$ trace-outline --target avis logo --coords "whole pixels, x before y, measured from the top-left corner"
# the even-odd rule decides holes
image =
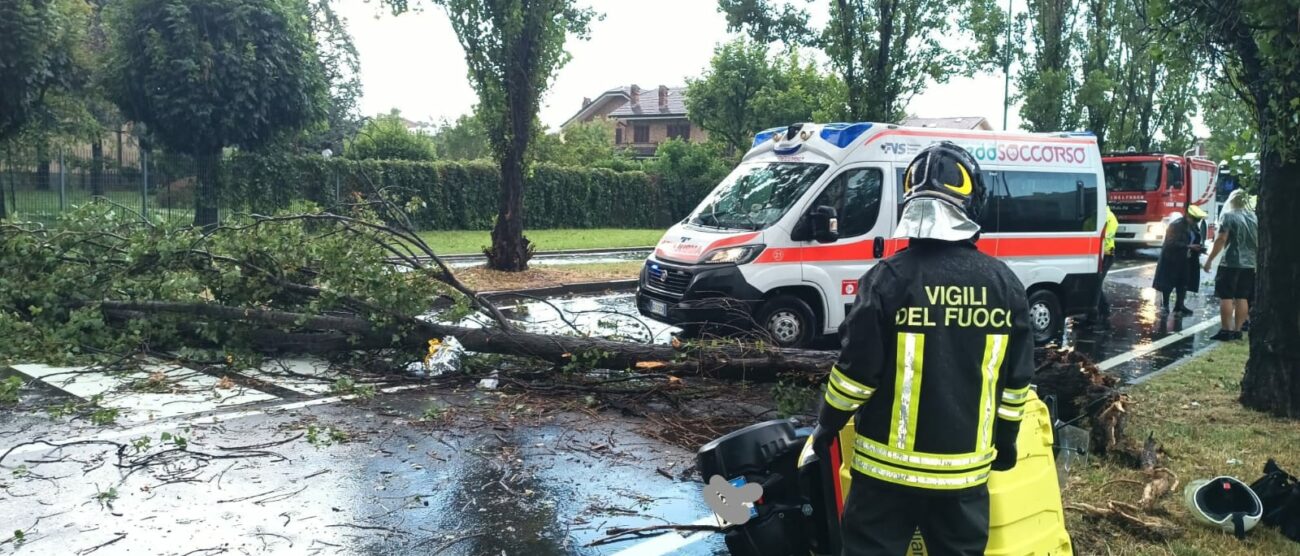
[[[911,152],[919,150],[917,146],[904,143],[896,143],[882,143],[881,146],[882,151],[887,154],[907,154]]]
[[[706,503],[710,508],[714,512],[726,522],[736,525],[743,525],[752,518],[752,504],[762,498],[763,488],[759,483],[745,483],[738,487],[729,482],[719,475],[713,475],[703,490],[703,495]]]

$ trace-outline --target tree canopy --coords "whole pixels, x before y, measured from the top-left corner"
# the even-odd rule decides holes
[[[216,224],[218,188],[215,167],[223,147],[255,148],[321,120],[328,102],[326,84],[308,23],[309,13],[302,0],[122,0],[111,17],[114,37],[107,82],[111,96],[130,119],[147,125],[151,135],[172,151],[199,156],[200,185],[196,199],[195,225],[210,226]]]
[[[952,76],[971,75],[978,67],[1002,61],[1000,39],[1008,22],[1005,14],[993,0],[835,0],[830,3],[829,24],[821,29],[811,28],[807,11],[787,3],[774,4],[769,0],[719,0],[719,9],[726,15],[730,31],[745,31],[754,39],[765,44],[778,41],[788,46],[810,46],[824,51],[846,87],[848,116],[852,119],[891,122],[900,120],[910,99],[924,90],[929,81],[944,83]],[[956,50],[941,44],[940,38],[960,34],[971,37],[976,46]]]
[[[8,0],[0,4],[0,142],[17,134],[43,106],[48,94],[53,90],[67,86],[82,76],[76,59],[79,44],[84,35],[86,10],[84,3],[70,0]]]
[[[353,139],[347,142],[344,154],[347,158],[356,159],[430,161],[435,159],[435,146],[433,140],[422,132],[409,129],[397,109],[388,114],[377,116],[366,123]]]
[[[717,46],[709,66],[699,78],[688,80],[686,102],[690,119],[709,132],[712,138],[725,144],[734,152],[747,150],[754,134],[762,129],[799,122],[837,120],[847,116],[843,83],[833,76],[822,74],[815,65],[802,59],[797,52],[791,52],[770,61],[766,44],[742,38]]]

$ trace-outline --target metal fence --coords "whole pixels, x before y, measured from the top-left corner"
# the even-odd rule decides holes
[[[0,217],[52,223],[62,214],[97,198],[104,198],[147,215],[160,215],[166,218],[193,219],[195,190],[198,186],[196,164],[191,157],[150,153],[120,141],[106,141],[98,145],[87,144],[43,149],[0,149]]]

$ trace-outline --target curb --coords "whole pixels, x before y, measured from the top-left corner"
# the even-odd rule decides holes
[[[533,252],[535,257],[546,257],[580,255],[613,255],[646,252],[652,252],[656,246],[645,246],[643,247],[610,248],[576,249]],[[445,261],[457,261],[485,259],[485,255],[481,253],[462,253],[458,254],[439,255]]]

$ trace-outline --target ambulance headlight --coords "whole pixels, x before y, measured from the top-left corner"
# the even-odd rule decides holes
[[[745,264],[755,259],[764,249],[765,245],[747,245],[741,246],[718,249],[710,252],[703,258],[702,263],[707,264]]]

